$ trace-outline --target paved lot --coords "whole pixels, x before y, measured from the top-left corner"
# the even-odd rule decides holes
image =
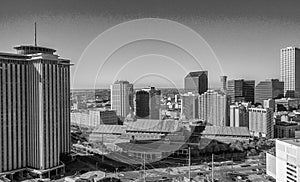
[[[251,181],[268,181],[261,172],[265,169],[265,165],[261,165],[258,161],[254,162],[244,163],[239,164],[229,165],[218,166],[214,167],[214,173],[215,179],[218,179],[220,181],[233,181],[231,176],[227,175],[227,173],[236,173],[247,176]],[[152,169],[146,170],[146,180],[151,179],[172,178],[178,178],[183,176],[188,177],[188,173],[189,167],[187,166],[183,166],[185,167],[164,168]],[[202,178],[211,178],[211,167],[207,164],[202,165],[191,166],[191,175],[193,179],[200,174]],[[133,171],[116,174],[110,174],[113,175],[118,175],[121,180],[125,182],[134,181],[138,181],[144,178],[143,169],[139,171]]]

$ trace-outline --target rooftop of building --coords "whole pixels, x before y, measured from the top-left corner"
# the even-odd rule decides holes
[[[129,81],[123,80],[117,80],[113,83],[115,84],[119,84],[123,83],[124,85],[124,83],[129,84]]]
[[[292,126],[299,125],[297,123],[293,122],[289,122],[279,121],[281,122],[277,122],[276,125],[283,126]]]
[[[41,53],[52,54],[56,52],[56,50],[54,49],[41,46],[27,45],[18,45],[20,46],[15,46],[14,49],[16,49],[19,55],[20,54],[32,54]]]
[[[120,134],[120,135],[126,132],[126,126],[122,125],[98,125],[93,131],[93,133],[97,134],[95,133],[107,134],[105,133],[110,134]]]
[[[289,144],[299,147],[300,147],[300,139],[294,138],[284,138],[282,139],[276,139],[278,140],[286,143]]]
[[[157,132],[164,132],[168,133],[178,131],[179,121],[175,120],[162,120],[144,119],[138,119],[138,120],[134,122],[130,122],[126,123],[127,127],[126,131],[138,131]]]
[[[199,96],[199,94],[198,93],[189,92],[181,94],[181,96]]]
[[[175,132],[179,130],[179,121],[175,120],[162,120],[142,119],[138,119],[137,121],[131,122],[127,122],[123,125],[98,125],[93,131],[93,133],[112,134],[122,134],[128,132],[137,132],[158,133],[168,133]]]
[[[287,46],[289,47],[282,48],[281,51],[285,50],[296,49],[300,49],[299,46]]]
[[[213,126],[206,126],[204,131],[201,133],[204,135],[208,135],[225,136],[236,136],[245,137],[249,137],[251,136],[249,131],[247,127],[231,127]]]
[[[300,98],[281,98],[279,99],[275,99],[275,102],[286,101],[299,101],[300,99]]]
[[[226,93],[224,92],[225,91],[219,90],[210,89],[203,93],[204,94],[212,94],[216,93],[222,95],[226,95]]]
[[[186,77],[195,77],[199,76],[203,74],[206,74],[207,76],[208,72],[209,71],[196,71],[192,72],[189,72]]]
[[[5,59],[21,59],[19,60],[30,59],[31,57],[31,56],[19,54],[12,53],[8,53],[0,52],[0,58]]]

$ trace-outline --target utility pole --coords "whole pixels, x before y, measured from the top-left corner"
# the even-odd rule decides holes
[[[101,145],[102,151],[102,162],[104,162],[104,154],[103,149],[104,151],[104,145],[103,140],[104,142],[103,137],[103,132],[102,134],[102,147]]]
[[[146,182],[146,173],[145,162],[146,164],[145,159],[145,151],[144,154],[143,159],[143,163],[144,177],[144,182]]]
[[[34,26],[34,45],[37,46],[37,34],[36,31],[37,33],[36,23],[35,21]]]
[[[212,152],[212,182],[214,182],[214,154]]]
[[[189,177],[189,182],[191,182],[191,156],[190,147],[188,148],[189,158],[188,162],[189,168],[189,175],[188,173]]]

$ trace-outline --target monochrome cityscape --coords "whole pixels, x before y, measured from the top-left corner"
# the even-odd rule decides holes
[[[300,2],[289,1],[282,7],[280,1],[274,1],[274,9],[268,10],[270,1],[256,1],[251,2],[232,0],[225,3],[217,1],[172,1],[132,1],[120,2],[116,0],[83,2],[78,0],[62,2],[32,1],[22,1],[14,7],[17,1],[1,3],[0,12],[0,39],[2,43],[0,55],[0,182],[18,181],[115,182],[210,182],[243,181],[266,182],[270,181],[285,182],[300,182],[300,59],[299,32]],[[74,26],[66,21],[76,22],[77,26],[84,26],[82,17],[106,19],[95,23],[107,27],[91,40],[84,37],[86,32],[74,36],[75,27],[65,29],[58,26],[44,32],[50,19],[59,25]],[[240,24],[253,24],[257,29],[234,30],[235,34],[230,36],[244,42],[240,45],[227,44],[226,39],[218,40],[221,48],[213,49],[215,40],[206,39],[213,31],[228,32],[223,27],[228,23],[234,25],[236,29],[241,29]],[[268,31],[279,32],[273,26],[283,31],[282,38],[274,40],[262,38],[270,34],[258,32],[268,26]],[[218,49],[229,46],[225,50],[236,49],[225,53],[240,57],[227,62],[218,57]],[[195,26],[216,26],[203,34]],[[8,36],[10,32],[22,34],[23,28],[28,30],[30,34]],[[251,54],[258,54],[262,59],[251,62]],[[237,31],[246,31],[248,37],[242,39]],[[294,32],[295,40],[288,40],[291,36],[283,37],[290,32]],[[86,44],[79,54],[77,44]],[[20,10],[19,15],[11,15],[12,10]],[[78,41],[67,41],[66,37],[70,36]],[[268,61],[263,54],[270,55],[273,59]],[[248,11],[248,7],[257,8],[253,13]],[[253,51],[247,47],[248,41],[252,45]],[[97,26],[89,24],[88,31]],[[260,50],[268,45],[274,48]],[[252,37],[256,40],[263,39],[253,44]],[[205,8],[213,12],[205,14]],[[246,46],[247,53],[240,47]],[[131,12],[140,8],[140,12]],[[174,18],[182,15],[183,19]],[[15,52],[9,51],[12,46]],[[189,23],[197,25],[189,27]],[[22,45],[14,46],[15,42]],[[244,53],[247,61],[243,60]],[[122,8],[129,8],[128,12]],[[204,10],[203,14],[197,10]],[[289,18],[289,22],[282,24]],[[94,12],[103,11],[99,14]]]

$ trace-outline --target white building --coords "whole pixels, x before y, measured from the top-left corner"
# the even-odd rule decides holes
[[[204,93],[199,96],[199,119],[201,119],[205,121],[216,126],[229,126],[229,108],[230,100],[228,96],[222,92],[212,91],[214,90],[208,90],[208,91]]]
[[[261,137],[272,138],[273,136],[273,113],[272,109],[268,108],[249,108],[249,127],[250,133],[254,136]]]
[[[267,153],[266,163],[267,165],[267,171],[266,171],[269,176],[271,176],[276,179],[277,182],[299,182],[300,180],[300,140],[298,139],[277,139],[276,142],[276,155],[269,154]]]
[[[191,92],[189,92],[181,95],[182,103],[181,116],[183,116],[187,119],[198,119],[199,117],[198,109],[199,105],[198,100],[199,94],[197,93],[195,94]]]
[[[249,127],[249,115],[248,108],[243,105],[231,105],[230,108],[230,126],[233,127]]]
[[[296,97],[300,96],[300,49],[296,47],[288,47],[280,50],[280,68],[281,79],[284,83],[284,92],[285,96],[292,97],[294,96],[292,95],[298,96]]]

